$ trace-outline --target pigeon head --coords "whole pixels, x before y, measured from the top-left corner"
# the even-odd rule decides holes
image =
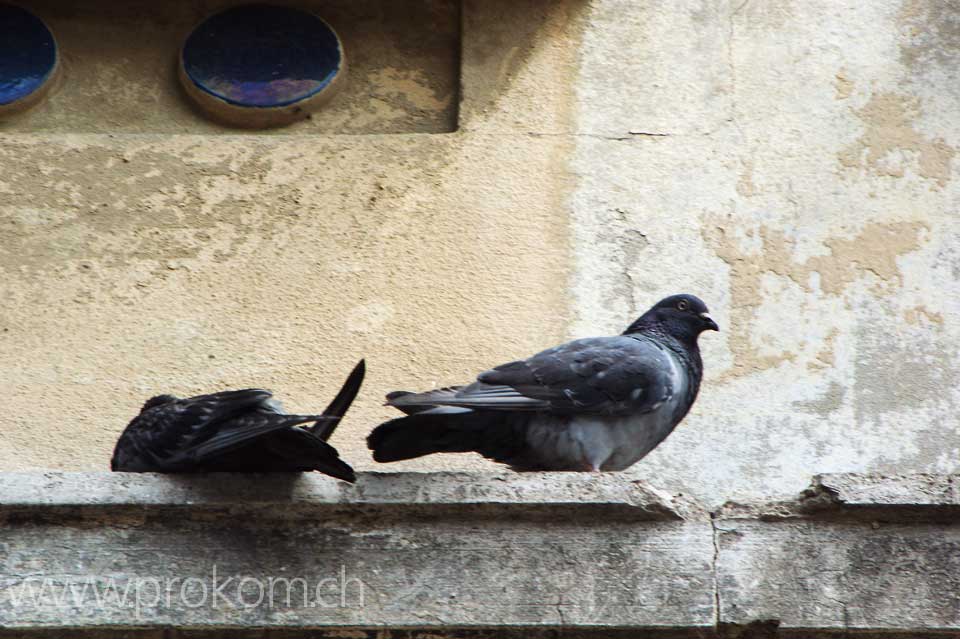
[[[180,398],[172,395],[159,395],[150,398],[146,401],[141,409],[140,413],[142,413],[157,406],[159,406],[176,401]]]
[[[679,294],[664,298],[647,311],[628,328],[624,334],[639,332],[656,332],[665,333],[685,342],[695,344],[699,334],[706,330],[719,330],[718,325],[709,317],[707,307],[698,297],[688,294]]]

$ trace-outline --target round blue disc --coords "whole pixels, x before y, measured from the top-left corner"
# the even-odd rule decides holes
[[[182,50],[182,64],[187,76],[198,88],[231,104],[247,107],[280,107],[308,98],[320,92],[332,82],[342,68],[342,50],[336,34],[322,19],[308,12],[286,7],[267,5],[246,5],[229,9],[204,20],[188,37]]]
[[[8,4],[0,4],[0,105],[6,105],[25,98],[37,90],[48,80],[56,65],[57,51],[54,37],[43,21],[31,13],[19,7]]]

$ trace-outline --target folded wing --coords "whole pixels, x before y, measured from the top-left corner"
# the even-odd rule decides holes
[[[507,411],[543,411],[558,414],[592,414],[615,415],[636,414],[655,409],[675,392],[675,382],[670,376],[675,367],[671,357],[660,344],[642,337],[617,336],[613,337],[579,339],[539,353],[528,359],[505,364],[480,374],[477,382],[467,386],[445,388],[423,393],[391,393],[387,403],[409,414],[420,412],[431,406],[452,406],[482,410]]]

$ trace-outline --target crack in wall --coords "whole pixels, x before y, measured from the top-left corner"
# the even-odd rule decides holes
[[[611,141],[626,141],[645,138],[658,138],[680,136],[688,135],[669,132],[632,131],[627,131],[625,135],[617,135],[597,133],[581,132],[542,132],[528,131],[523,134],[532,137],[556,137],[579,138],[586,138]],[[510,133],[508,134],[497,134],[508,137],[516,134]],[[700,134],[705,138],[709,134]]]
[[[566,620],[562,608],[564,604],[563,597],[563,593],[561,593],[558,598],[558,600],[555,605],[556,612],[557,612],[559,617],[561,626],[566,625]]]
[[[737,76],[735,56],[735,47],[736,19],[739,12],[746,7],[750,0],[745,0],[730,12],[728,20],[727,59],[727,64],[730,76],[730,116],[728,121],[733,124],[737,131],[742,137],[743,133],[740,127],[737,116]]]
[[[714,604],[714,627],[719,635],[721,620],[721,596],[719,584],[719,565],[720,545],[719,538],[720,530],[717,525],[716,518],[716,513],[710,512],[710,520],[712,535],[713,550],[712,565],[711,564],[712,572]]]

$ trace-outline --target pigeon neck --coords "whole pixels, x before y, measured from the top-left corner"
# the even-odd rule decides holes
[[[641,320],[628,328],[624,335],[638,334],[652,337],[675,353],[691,369],[694,385],[694,395],[698,387],[702,371],[702,360],[698,345],[697,336],[677,335],[675,331],[670,331],[664,324],[653,322],[644,324]]]
[[[697,397],[702,377],[702,361],[696,335],[691,339],[685,339],[669,332],[663,325],[649,327],[638,332],[652,337],[675,354],[689,373],[687,379],[688,383],[685,390],[685,401],[681,403],[674,417],[678,421],[684,417]]]

